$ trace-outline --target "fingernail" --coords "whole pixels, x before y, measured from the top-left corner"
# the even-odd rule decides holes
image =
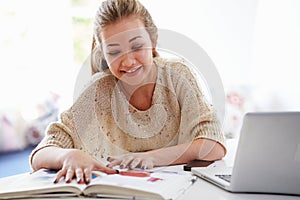
[[[71,181],[71,179],[67,179],[66,182],[66,183],[70,183]]]
[[[120,168],[123,169],[124,167],[123,163],[122,165],[121,163]]]
[[[107,157],[107,161],[109,161],[111,157]]]
[[[132,170],[133,169],[132,165],[130,165],[128,166],[129,170]]]
[[[59,182],[58,181],[56,178],[53,183],[55,184]]]
[[[85,181],[87,185],[88,184],[90,183],[90,179],[86,179]]]
[[[81,178],[78,178],[77,181],[77,183],[80,183],[81,182]]]
[[[107,164],[106,167],[109,167],[110,164]]]

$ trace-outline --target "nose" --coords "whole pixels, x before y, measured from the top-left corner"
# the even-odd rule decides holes
[[[132,52],[127,52],[122,56],[121,65],[125,67],[129,67],[135,65],[136,63],[135,57],[134,56]]]

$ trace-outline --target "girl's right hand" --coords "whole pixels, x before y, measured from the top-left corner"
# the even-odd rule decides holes
[[[80,183],[84,183],[89,184],[92,178],[92,171],[94,170],[101,171],[108,174],[113,174],[117,173],[117,171],[113,169],[104,166],[95,160],[89,155],[77,149],[65,149],[65,151],[61,156],[59,159],[62,164],[61,163],[61,168],[57,173],[56,179],[55,179],[54,183],[57,183],[63,176],[67,184],[71,182],[73,178],[76,178],[77,182]]]

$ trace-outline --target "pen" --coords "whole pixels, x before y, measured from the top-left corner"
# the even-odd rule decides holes
[[[150,173],[149,172],[135,171],[132,170],[128,171],[119,171],[119,169],[117,174],[124,176],[142,177],[149,177],[150,175]],[[105,176],[108,174],[98,171],[92,171],[93,178],[100,176]]]
[[[180,174],[180,172],[176,171],[166,171],[162,170],[164,171],[156,171],[159,173],[174,174]]]

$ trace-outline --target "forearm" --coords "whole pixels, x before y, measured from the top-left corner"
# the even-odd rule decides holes
[[[163,166],[168,165],[181,164],[186,163],[192,160],[218,160],[225,156],[225,150],[223,146],[219,143],[209,139],[196,139],[190,143],[173,146],[155,150],[147,152],[152,155],[154,159],[154,166]]]
[[[66,154],[69,149],[65,149],[53,146],[48,146],[39,150],[33,155],[32,160],[32,168],[35,170],[42,169],[40,168],[54,169],[56,170],[61,169],[63,163],[62,161],[62,157]]]

